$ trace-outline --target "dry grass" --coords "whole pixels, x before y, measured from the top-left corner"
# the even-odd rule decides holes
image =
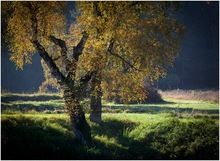
[[[215,103],[219,103],[219,90],[177,90],[163,91],[159,90],[158,92],[162,95],[163,98],[172,98],[188,100],[201,100],[215,102]]]

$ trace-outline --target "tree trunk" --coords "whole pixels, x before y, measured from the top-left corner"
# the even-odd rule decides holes
[[[91,97],[90,110],[91,108],[90,117],[90,121],[97,123],[100,123],[102,120],[101,116],[102,112],[101,95],[102,97],[101,86],[101,74],[100,72],[96,72],[96,74],[92,77],[91,82]]]
[[[80,105],[78,97],[75,97],[76,93],[70,90],[65,90],[64,93],[65,105],[68,110],[70,116],[70,120],[72,125],[73,130],[77,139],[81,141],[84,145],[91,141],[91,136],[90,127],[86,120],[85,115],[83,111],[82,106]]]
[[[73,102],[71,106],[71,108],[74,108],[70,115],[70,119],[72,126],[74,132],[77,139],[81,141],[84,145],[88,144],[91,140],[91,132],[90,127],[86,120],[85,115],[83,111],[81,106],[77,102]]]
[[[97,123],[100,123],[102,120],[101,116],[102,112],[101,98],[100,96],[96,97],[97,96],[91,96],[91,102],[90,106],[91,110],[90,115],[90,121]]]

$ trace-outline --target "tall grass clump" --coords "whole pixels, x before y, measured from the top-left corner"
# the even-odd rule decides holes
[[[162,96],[162,98],[172,98],[188,100],[197,100],[210,101],[215,103],[219,103],[219,90],[177,90],[163,91],[159,90],[159,92]]]

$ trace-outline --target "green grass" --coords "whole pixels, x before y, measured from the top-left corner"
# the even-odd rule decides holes
[[[103,123],[97,124],[88,121],[91,126],[92,142],[89,146],[83,146],[75,140],[71,127],[68,115],[64,111],[58,112],[63,109],[64,102],[58,94],[41,95],[13,94],[2,94],[1,111],[2,111],[1,120],[1,137],[2,159],[19,159],[23,160],[42,159],[58,159],[62,160],[73,159],[165,159],[219,159],[219,104],[202,100],[185,100],[181,99],[164,97],[164,102],[157,104],[140,104],[126,105],[103,102],[103,112],[102,117]],[[86,114],[88,120],[90,115]]]
[[[219,105],[220,104],[207,101],[197,100],[182,100],[170,98],[165,98],[163,103],[151,104],[135,104],[129,105],[117,104],[109,103],[103,104],[103,111],[106,112],[116,112],[121,113],[119,112],[134,113],[154,113],[172,111],[179,112],[181,113],[186,112],[190,113],[194,110],[201,112],[199,113],[218,114],[219,112]]]
[[[2,132],[2,159],[77,159],[218,159],[219,150],[218,119],[204,118],[199,119],[189,118],[180,119],[164,113],[160,114],[103,114],[103,121],[100,125],[89,122],[91,127],[93,143],[87,146],[83,146],[76,141],[72,132],[69,120],[68,115],[64,114],[37,114],[4,114],[1,116]]]
[[[200,113],[209,114],[219,114],[219,104],[213,102],[201,100],[185,100],[172,98],[168,98],[164,97],[164,102],[155,104],[134,104],[130,105],[118,104],[103,101],[103,113],[154,113],[172,111],[182,113],[186,112],[191,113],[192,111],[196,111]],[[64,109],[64,102],[59,94],[3,94],[1,103],[2,107],[1,109],[2,113],[13,111],[18,111],[27,112],[31,110],[36,110],[34,111],[41,112],[47,110],[53,111],[62,110]],[[90,111],[88,109],[89,106],[85,104],[86,111]]]
[[[3,102],[14,101],[16,100],[31,101],[31,100],[40,101],[60,99],[61,98],[60,94],[56,93],[39,94],[38,93],[34,94],[28,94],[22,93],[24,94],[16,93],[1,93],[1,98]]]
[[[1,97],[1,104],[2,108],[1,109],[2,113],[6,113],[16,111],[27,112],[31,110],[33,111],[34,110],[38,112],[41,112],[47,110],[53,111],[56,110],[60,110],[64,109],[64,101],[59,94],[25,94],[7,93],[3,93]]]

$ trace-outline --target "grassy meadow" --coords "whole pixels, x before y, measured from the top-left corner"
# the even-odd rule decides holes
[[[53,159],[128,159],[219,159],[219,106],[218,102],[206,98],[200,99],[191,97],[177,98],[168,93],[160,91],[165,102],[154,104],[135,104],[129,105],[115,104],[103,101],[103,113],[102,117],[103,121],[100,125],[88,121],[91,127],[92,137],[93,142],[86,146],[82,145],[75,140],[71,127],[68,115],[63,108],[64,103],[59,94],[24,94],[2,93],[1,100],[1,139],[2,159]],[[84,101],[85,111],[88,111],[88,104]],[[86,113],[87,121],[90,115]],[[185,95],[190,95],[187,90]]]

